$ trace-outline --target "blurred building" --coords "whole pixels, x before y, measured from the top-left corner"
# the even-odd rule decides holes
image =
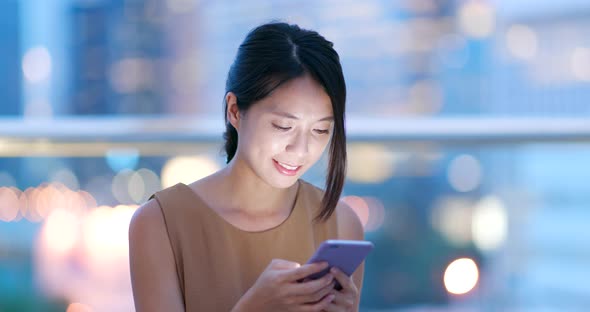
[[[22,70],[21,50],[21,31],[19,25],[20,6],[18,0],[7,0],[5,1],[0,1],[0,93],[1,100],[0,105],[0,117],[11,116],[17,116],[22,114]],[[16,186],[16,173],[13,169],[17,167],[18,160],[13,158],[9,159],[5,158],[0,158],[0,186]]]
[[[496,114],[556,116],[590,116],[590,105],[587,100],[590,96],[590,40],[585,32],[590,25],[588,18],[590,11],[586,13],[581,12],[572,12],[562,15],[545,14],[509,20],[500,29],[494,41],[494,47],[498,52],[497,63],[490,72],[490,82],[493,88],[489,93],[493,99],[493,105],[489,105],[486,111]]]
[[[5,0],[0,2],[0,68],[2,72],[0,76],[0,94],[2,97],[2,104],[0,104],[0,116],[5,115],[17,115],[21,114],[21,76],[20,40],[19,17],[19,0]]]
[[[133,114],[138,115],[164,113],[166,109],[162,79],[162,71],[165,63],[163,47],[166,43],[162,26],[157,20],[150,18],[149,6],[153,1],[72,1],[70,20],[72,54],[73,63],[71,87],[71,113],[85,115]]]
[[[582,145],[564,143],[560,145],[537,144],[520,147],[520,153],[508,153],[489,157],[490,164],[499,169],[491,173],[493,181],[506,181],[515,186],[529,180],[526,187],[516,187],[504,196],[509,200],[515,201],[510,216],[512,222],[513,240],[505,245],[505,253],[497,258],[504,266],[496,266],[493,274],[508,276],[498,289],[498,295],[518,301],[529,307],[552,307],[560,309],[577,310],[580,304],[589,304],[585,282],[590,274],[582,259],[587,258],[586,252],[579,248],[590,243],[590,235],[586,235],[587,225],[579,220],[587,220],[590,215],[586,208],[590,195],[585,177],[590,173],[585,166],[580,166],[589,151]],[[539,3],[539,7],[527,12],[507,4],[514,10],[508,11],[496,34],[491,40],[496,55],[488,73],[484,113],[505,116],[580,117],[590,117],[590,41],[585,30],[589,28],[590,5],[581,1],[571,1],[558,7],[549,2]]]

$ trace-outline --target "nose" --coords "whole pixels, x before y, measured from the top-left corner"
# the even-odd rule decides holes
[[[309,140],[308,136],[304,133],[300,132],[298,132],[293,138],[286,148],[287,152],[293,153],[294,154],[300,159],[304,158],[308,153],[309,151]]]

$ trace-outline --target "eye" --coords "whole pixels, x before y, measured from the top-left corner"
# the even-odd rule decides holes
[[[314,129],[315,132],[319,134],[328,134],[329,132],[329,130],[325,129],[327,130],[321,129]]]
[[[291,129],[291,127],[282,127],[273,123],[273,125],[272,123],[273,127],[281,131],[287,131]]]

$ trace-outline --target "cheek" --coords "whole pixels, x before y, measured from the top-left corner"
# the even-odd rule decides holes
[[[287,145],[287,140],[276,137],[275,137],[270,136],[264,143],[269,153],[273,155],[279,154],[285,150]]]
[[[288,144],[289,140],[287,136],[281,135],[266,131],[262,131],[248,143],[256,149],[259,156],[273,156],[282,152],[285,150]]]
[[[319,139],[317,140],[311,144],[310,149],[310,156],[314,159],[312,160],[317,161],[321,156],[327,147],[329,142],[329,140],[325,139]]]

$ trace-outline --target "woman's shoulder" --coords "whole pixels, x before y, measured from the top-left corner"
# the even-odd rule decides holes
[[[130,238],[135,233],[139,236],[144,236],[146,231],[151,231],[160,232],[161,230],[165,230],[165,223],[164,219],[159,202],[154,198],[152,198],[138,208],[134,213],[131,219],[129,228]]]
[[[164,188],[159,191],[156,192],[149,197],[150,201],[154,199],[158,202],[160,202],[160,199],[165,198],[169,198],[169,197],[173,198],[178,196],[178,194],[183,192],[183,188],[187,187],[188,186],[182,183],[176,183],[176,184]]]
[[[167,187],[157,192],[150,196],[149,200],[142,205],[134,212],[130,225],[130,232],[136,228],[141,231],[153,229],[162,233],[166,232],[166,210],[176,206],[180,202],[185,201],[186,192],[182,189],[187,187],[181,183],[180,183]]]
[[[160,310],[165,305],[169,310],[176,306],[178,310],[182,307],[182,292],[180,288],[181,283],[177,277],[174,251],[168,235],[163,215],[157,200],[151,199],[135,211],[129,225],[129,256],[131,276],[135,303],[137,310],[152,309]]]

